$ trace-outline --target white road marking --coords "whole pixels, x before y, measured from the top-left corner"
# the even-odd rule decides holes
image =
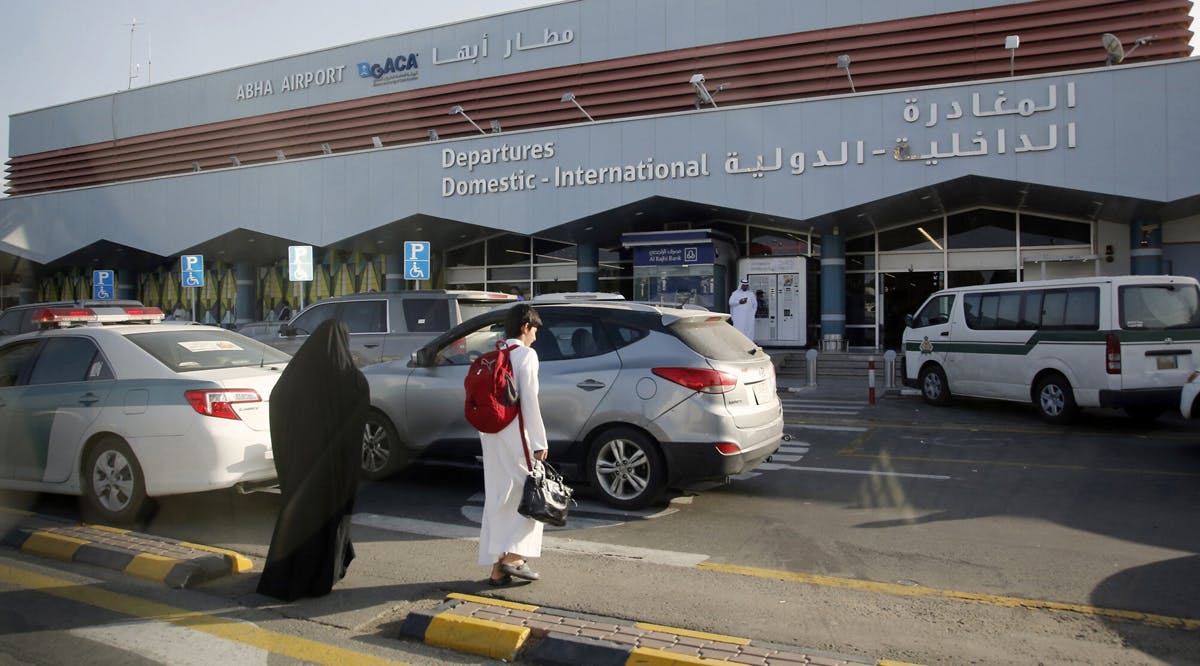
[[[585,541],[562,537],[544,536],[543,549],[633,560],[689,568],[707,560],[709,556],[705,554],[669,551]],[[479,531],[476,526],[454,525],[421,520],[357,512],[351,519],[354,524],[373,528],[426,536],[478,541]],[[569,519],[570,525],[574,519]]]
[[[782,455],[777,453],[771,456],[771,463],[790,463],[797,462],[804,457],[801,455]]]
[[[794,424],[788,423],[784,428],[799,428],[817,430],[844,431],[845,432],[864,432],[870,429],[866,427],[852,426],[820,425],[810,424]]]
[[[211,666],[215,664],[268,664],[269,652],[249,645],[216,637],[201,631],[197,631],[155,620],[134,620],[68,630],[70,634],[88,640],[120,649],[155,662],[177,666]]]
[[[939,480],[951,480],[953,477],[941,475],[930,475],[922,474],[878,471],[812,467],[787,466],[786,469],[801,471],[863,475],[896,477],[919,478]]]

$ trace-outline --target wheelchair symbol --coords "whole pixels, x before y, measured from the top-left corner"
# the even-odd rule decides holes
[[[107,299],[111,298],[110,293],[102,286],[96,288],[96,299]]]
[[[201,285],[200,281],[196,275],[192,274],[188,274],[185,278],[184,285],[187,286],[199,286]]]

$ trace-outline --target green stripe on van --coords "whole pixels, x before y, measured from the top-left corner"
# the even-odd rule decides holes
[[[1023,356],[1028,354],[1039,344],[1073,345],[1088,346],[1105,344],[1109,331],[1038,330],[1026,342],[951,342],[931,341],[932,351],[944,353],[949,352]],[[1140,331],[1134,330],[1114,331],[1122,343],[1143,343],[1162,344],[1165,337],[1175,342],[1200,342],[1200,329],[1179,329],[1170,331],[1154,330]],[[904,345],[904,351],[920,352],[921,342],[909,342]]]

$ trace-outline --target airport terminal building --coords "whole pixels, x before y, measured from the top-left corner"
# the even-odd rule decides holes
[[[434,287],[549,292],[610,290],[638,300],[696,303],[725,312],[729,294],[743,276],[761,293],[756,340],[767,346],[896,348],[906,315],[940,287],[1075,276],[1167,273],[1200,276],[1200,121],[1200,58],[1191,58],[1189,0],[810,0],[568,0],[555,4],[399,34],[12,115],[7,197],[0,199],[0,304],[91,297],[93,270],[115,270],[117,294],[169,309],[195,298],[204,319],[228,325],[271,317],[278,309],[344,293]],[[183,288],[184,255],[203,257],[203,287]],[[297,263],[294,247],[311,248],[312,274]]]

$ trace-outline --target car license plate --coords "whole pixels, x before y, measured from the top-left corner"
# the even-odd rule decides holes
[[[762,381],[764,382],[759,382],[753,385],[753,393],[755,398],[756,404],[763,404],[769,401],[770,394],[768,384],[770,382]]]
[[[1173,356],[1160,356],[1156,357],[1157,367],[1158,370],[1172,370],[1178,368],[1178,363],[1177,356],[1171,355]]]

